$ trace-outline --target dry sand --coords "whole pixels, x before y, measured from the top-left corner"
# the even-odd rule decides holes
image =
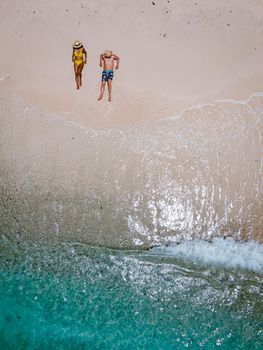
[[[97,127],[108,127],[150,119],[154,119],[177,113],[186,107],[215,100],[221,98],[242,99],[257,91],[262,91],[263,75],[262,71],[263,43],[263,2],[255,0],[221,0],[213,1],[205,0],[151,1],[147,0],[133,1],[118,0],[110,1],[79,1],[67,0],[63,1],[11,0],[0,0],[0,40],[2,44],[2,53],[0,59],[0,76],[10,75],[16,82],[19,93],[31,102],[51,111],[60,113],[64,117],[88,126]],[[114,79],[114,99],[111,105],[105,100],[99,104],[96,100],[98,93],[101,70],[98,64],[98,55],[107,48],[111,49],[121,57],[121,66]],[[71,59],[71,44],[76,39],[82,40],[89,54],[88,63],[84,70],[84,85],[81,91],[76,92]]]

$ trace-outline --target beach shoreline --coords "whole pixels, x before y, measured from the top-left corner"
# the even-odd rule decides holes
[[[187,239],[209,239],[216,236],[230,236],[237,240],[256,240],[262,243],[262,194],[260,190],[261,183],[262,117],[263,96],[260,92],[243,101],[222,100],[185,109],[180,115],[118,127],[93,128],[30,105],[15,95],[12,81],[1,81],[0,95],[2,108],[1,159],[0,178],[2,223],[0,231],[9,237],[19,236],[24,239],[77,242],[121,249],[143,249],[156,245],[173,243]]]
[[[72,1],[45,3],[35,0],[25,3],[21,0],[12,1],[2,0],[0,7],[0,40],[6,43],[4,53],[0,59],[1,136],[0,205],[2,216],[1,232],[12,236],[59,239],[120,248],[143,247],[174,242],[184,239],[209,239],[215,236],[231,236],[238,240],[254,239],[263,242],[262,221],[262,144],[263,76],[261,72],[263,49],[263,4],[249,0],[223,0],[219,2],[180,0],[175,2],[159,1],[154,4],[150,1],[133,2],[113,1],[85,1],[78,3]],[[97,101],[101,76],[99,54],[106,49],[112,49],[121,59],[120,68],[115,74],[113,82],[113,102]],[[82,40],[88,52],[88,63],[83,72],[83,86],[80,91],[76,90],[71,56],[73,41],[77,39]]]

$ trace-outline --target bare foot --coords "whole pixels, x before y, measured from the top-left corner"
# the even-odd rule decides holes
[[[108,100],[110,103],[112,101],[111,97],[109,97]]]
[[[97,98],[98,101],[102,100],[102,96],[99,96],[98,100]]]

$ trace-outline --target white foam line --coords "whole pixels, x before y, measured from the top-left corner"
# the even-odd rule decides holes
[[[62,123],[63,123],[63,125],[67,127],[71,127],[76,129],[86,135],[93,131],[94,132],[99,133],[104,135],[112,132],[113,130],[118,131],[121,133],[122,133],[122,129],[120,128],[100,129],[84,126],[81,124],[76,122],[70,121],[66,119],[59,114],[60,116],[54,115],[53,113],[51,114],[45,115],[46,119],[51,122]]]
[[[207,106],[213,106],[219,103],[225,102],[226,103],[230,103],[238,105],[245,105],[249,103],[253,97],[258,96],[263,97],[263,92],[258,91],[252,94],[246,99],[245,100],[225,99],[218,99],[212,102],[204,103],[191,106],[185,108],[179,113],[165,117],[161,119],[156,120],[155,122],[159,122],[163,120],[176,120],[181,118],[184,114],[184,113],[188,111],[202,109]],[[99,129],[88,127],[86,127],[78,123],[66,120],[65,118],[61,117],[58,118],[57,116],[54,118],[54,113],[47,113],[48,115],[48,119],[52,118],[57,120],[63,121],[65,124],[74,126],[75,127],[80,129],[85,135],[89,131],[93,130],[97,130]],[[121,131],[127,127],[113,127],[115,128],[111,128],[111,130],[117,130]],[[0,81],[4,81],[6,79],[10,77],[8,76],[4,76],[6,77],[0,77]],[[133,127],[137,127],[141,123],[136,123]],[[68,112],[66,112],[62,113],[59,115],[64,114]],[[36,107],[33,105],[31,105],[31,107]],[[69,112],[70,115],[73,112]]]
[[[195,262],[200,262],[206,265],[217,265],[222,267],[242,269],[260,273],[263,273],[263,245],[255,241],[241,242],[237,242],[232,238],[222,239],[224,238],[216,238],[211,242],[201,240],[185,241],[180,244],[163,247],[153,248],[150,254],[174,257],[178,257]]]
[[[184,108],[179,114],[168,116],[160,120],[167,120],[171,119],[176,120],[181,118],[185,112],[193,110],[202,109],[205,107],[212,106],[213,106],[219,103],[228,103],[238,105],[246,105],[256,96],[263,97],[263,92],[256,92],[252,94],[245,100],[227,99],[218,99],[214,100],[216,101],[199,104],[198,104]]]

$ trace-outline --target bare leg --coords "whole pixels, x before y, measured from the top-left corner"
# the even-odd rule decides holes
[[[101,81],[100,96],[99,95],[98,101],[102,100],[104,94],[106,82],[105,81]]]
[[[79,77],[76,73],[75,75],[75,78],[77,89],[79,89]]]
[[[78,72],[78,68],[77,64],[74,63],[74,68],[75,78],[77,89],[79,89],[79,79]]]
[[[107,82],[108,90],[108,101],[111,102],[112,98],[112,80],[108,80]]]
[[[83,63],[79,65],[78,68],[79,83],[79,86],[82,86],[82,72],[84,65],[84,63]]]

